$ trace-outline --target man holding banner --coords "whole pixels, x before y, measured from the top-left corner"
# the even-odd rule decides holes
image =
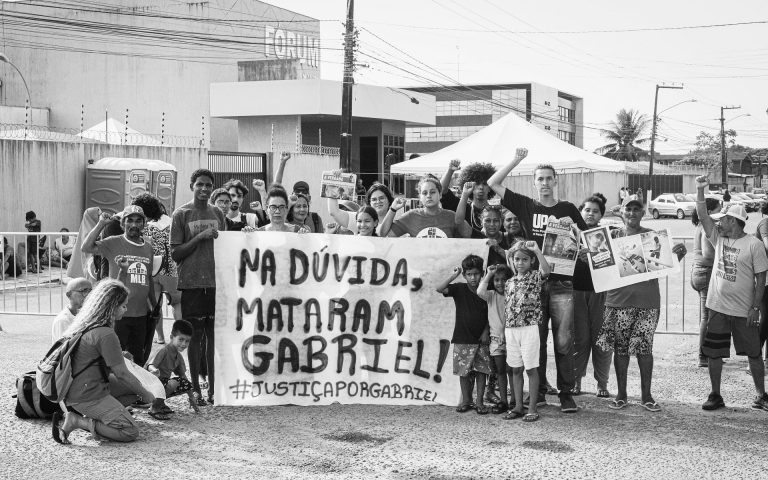
[[[768,259],[762,242],[755,237],[744,232],[747,215],[743,205],[729,204],[720,213],[710,215],[707,210],[704,192],[708,185],[708,177],[701,176],[696,179],[698,189],[696,207],[699,218],[709,241],[715,246],[714,270],[710,280],[706,306],[710,311],[708,323],[700,353],[707,357],[712,391],[702,406],[703,410],[714,410],[725,407],[720,391],[723,358],[729,358],[732,335],[737,355],[747,355],[757,394],[751,408],[768,410],[768,396],[765,392],[764,381],[764,367],[761,356],[761,347],[759,339],[759,312],[764,292]]]
[[[568,273],[559,272],[556,266],[552,265],[553,272],[545,284],[544,319],[540,324],[540,361],[539,365],[540,383],[538,399],[530,399],[540,405],[546,404],[546,348],[548,332],[548,323],[547,318],[551,318],[554,339],[557,370],[557,383],[562,411],[566,413],[576,412],[578,408],[572,397],[571,392],[575,385],[574,342],[573,277],[573,265]],[[540,249],[544,250],[544,242],[545,234],[551,222],[554,226],[569,226],[575,223],[580,230],[586,230],[587,226],[576,206],[569,201],[558,201],[553,194],[557,184],[556,173],[551,165],[538,165],[534,171],[534,185],[538,193],[538,201],[526,196],[508,190],[503,184],[504,179],[527,155],[527,148],[518,148],[514,159],[490,178],[488,184],[502,199],[501,204],[517,216],[524,230],[531,233],[531,240],[535,240]]]

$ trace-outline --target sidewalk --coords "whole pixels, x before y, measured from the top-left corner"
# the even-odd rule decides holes
[[[631,406],[618,412],[607,408],[607,401],[596,398],[590,370],[582,385],[587,393],[575,398],[581,410],[575,414],[561,414],[556,396],[548,396],[549,406],[541,408],[541,420],[533,424],[505,420],[495,415],[458,414],[448,407],[400,407],[357,405],[317,407],[272,407],[256,408],[206,407],[196,416],[179,397],[169,402],[177,412],[172,420],[160,423],[141,412],[136,417],[142,435],[139,441],[126,445],[94,441],[84,431],[72,434],[74,446],[61,446],[51,440],[49,422],[18,420],[13,413],[13,381],[18,373],[30,370],[49,347],[50,317],[0,315],[0,365],[3,406],[0,410],[0,431],[4,440],[0,465],[0,478],[37,478],[55,472],[59,478],[125,478],[127,472],[142,471],[142,476],[200,478],[224,477],[283,478],[590,478],[764,478],[768,467],[768,413],[749,409],[754,394],[745,358],[732,357],[723,372],[723,395],[729,408],[707,413],[699,408],[709,392],[707,370],[696,367],[696,337],[657,335],[654,396],[664,409],[656,414],[639,407],[639,380],[636,363],[632,361],[629,381]],[[612,372],[608,389],[615,394],[615,379]],[[556,378],[550,353],[549,379]]]

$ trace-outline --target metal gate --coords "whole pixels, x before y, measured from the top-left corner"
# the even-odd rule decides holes
[[[645,194],[650,188],[654,196],[664,193],[683,193],[683,175],[667,175],[661,174],[653,176],[649,185],[648,174],[628,174],[628,185],[630,192],[635,192],[639,187]]]
[[[261,201],[254,193],[251,185],[252,179],[261,179],[267,181],[267,155],[263,153],[221,152],[208,152],[208,168],[214,175],[214,186],[218,188],[222,186],[230,179],[238,179],[242,181],[249,190],[249,194],[244,198],[244,211],[248,211],[247,205],[252,201]]]

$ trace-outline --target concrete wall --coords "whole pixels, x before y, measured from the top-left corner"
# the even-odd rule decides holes
[[[285,146],[296,146],[297,128],[300,128],[300,117],[296,115],[290,116],[260,117],[249,117],[238,120],[239,126],[239,136],[238,147],[240,152],[255,152],[259,153],[271,151],[273,146],[270,140],[273,130],[274,132],[274,146],[275,150],[280,151]]]
[[[33,15],[36,19],[14,32],[12,42],[3,46],[3,52],[23,73],[32,94],[33,107],[50,108],[52,127],[80,129],[82,104],[84,107],[84,123],[86,128],[104,120],[106,111],[117,120],[124,121],[125,111],[129,109],[129,125],[142,133],[157,134],[161,131],[162,112],[165,112],[165,135],[200,137],[204,119],[206,144],[217,150],[234,150],[237,146],[237,123],[221,119],[209,119],[209,84],[216,82],[236,81],[238,77],[238,62],[280,58],[306,54],[308,37],[319,45],[320,31],[319,22],[305,16],[258,1],[211,0],[202,2],[149,2],[138,0],[104,0],[98,5],[113,10],[109,13],[70,10],[41,2],[2,2],[2,7],[8,15]],[[27,96],[18,73],[5,63],[0,63],[0,104],[23,106]],[[95,22],[106,27],[89,29],[78,26],[78,22]],[[189,34],[201,39],[196,46],[188,43]],[[162,15],[186,17],[192,20],[169,20]],[[71,21],[72,25],[52,24],[63,19]],[[297,42],[301,44],[287,46],[280,42]]]
[[[24,231],[24,212],[34,210],[43,223],[43,231],[57,231],[64,226],[75,232],[79,226],[85,204],[85,172],[88,159],[97,160],[106,157],[131,157],[163,160],[176,166],[178,173],[176,193],[176,206],[190,201],[189,178],[195,169],[207,166],[207,150],[202,149],[159,147],[106,145],[100,144],[10,140],[0,140],[0,231]]]

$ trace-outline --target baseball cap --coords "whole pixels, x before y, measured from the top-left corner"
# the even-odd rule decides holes
[[[293,188],[293,192],[298,193],[302,193],[309,194],[310,192],[308,183],[304,181],[299,181],[294,184]]]
[[[136,205],[127,205],[121,214],[121,221],[123,221],[132,215],[138,215],[146,220],[146,217],[141,207]]]
[[[748,217],[744,206],[739,204],[728,204],[722,209],[720,213],[710,215],[713,220],[718,220],[727,215],[740,220],[746,222]]]
[[[622,207],[625,207],[631,204],[635,204],[643,208],[644,206],[643,202],[638,195],[630,195],[628,196],[627,196],[622,204]]]

